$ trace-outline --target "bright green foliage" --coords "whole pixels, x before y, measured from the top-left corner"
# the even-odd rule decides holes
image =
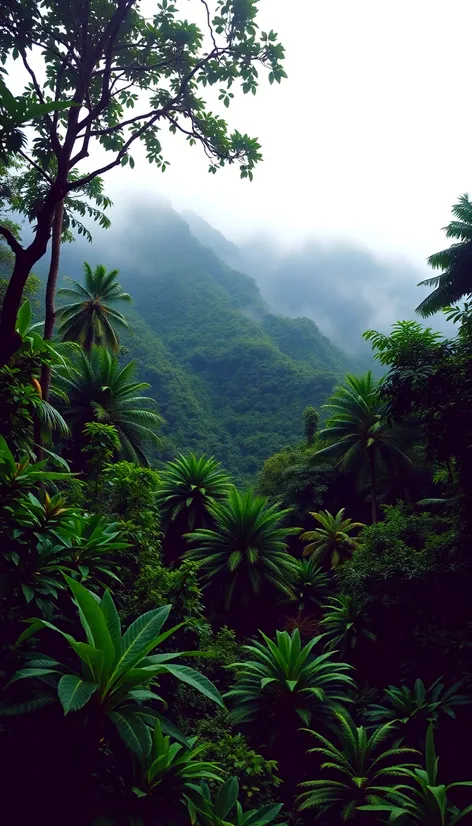
[[[230,479],[217,460],[212,457],[208,458],[204,455],[198,457],[191,453],[187,455],[180,454],[178,458],[173,461],[167,463],[161,474],[162,485],[158,493],[158,501],[161,514],[170,522],[176,521],[180,517],[185,526],[185,530],[190,531],[203,526],[209,519],[209,508],[214,502],[226,499],[231,487]]]
[[[316,564],[312,555],[307,559],[296,559],[291,584],[292,596],[287,599],[296,601],[298,613],[305,613],[309,614],[314,612],[321,607],[327,594],[329,587],[329,576],[321,567]]]
[[[353,595],[341,594],[336,597],[332,597],[329,604],[324,607],[325,612],[320,624],[320,629],[323,633],[326,647],[330,650],[335,649],[340,651],[341,656],[349,656],[361,642],[363,638],[372,641],[376,641],[376,636],[369,628],[370,620],[366,615],[364,605]]]
[[[369,480],[372,508],[372,522],[377,520],[377,479],[380,461],[391,471],[397,466],[409,466],[409,459],[394,443],[386,410],[386,403],[381,395],[379,385],[370,371],[359,377],[351,375],[346,376],[346,384],[337,388],[324,407],[330,412],[325,428],[318,433],[319,443],[327,446],[318,451],[317,456],[338,459],[338,466],[341,471],[355,470],[361,479],[363,471],[367,470]]]
[[[51,497],[45,490],[40,499],[30,492],[24,497],[19,498],[10,506],[5,509],[11,513],[11,518],[19,527],[15,532],[15,538],[25,538],[32,535],[38,537],[68,525],[73,514],[72,508],[67,507],[60,493]]]
[[[88,353],[94,345],[103,346],[115,353],[119,351],[119,342],[115,327],[129,329],[129,325],[121,313],[112,306],[119,302],[131,302],[131,296],[123,291],[122,287],[117,282],[118,270],[107,271],[103,265],[98,265],[93,271],[86,261],[84,265],[85,286],[69,278],[72,286],[58,290],[58,296],[73,298],[73,302],[58,308],[57,314],[60,325],[58,333],[63,340],[79,342]]]
[[[320,635],[302,647],[298,628],[291,635],[277,630],[275,642],[261,632],[262,641],[254,640],[251,645],[242,646],[249,658],[233,665],[236,670],[236,682],[226,696],[234,702],[230,717],[234,723],[256,723],[266,731],[269,740],[275,739],[287,723],[293,732],[300,719],[308,726],[315,718],[328,716],[336,705],[347,701],[347,691],[355,685],[351,675],[352,669],[348,664],[335,662],[333,652],[314,653],[321,639]]]
[[[447,239],[457,239],[452,246],[430,256],[427,261],[433,269],[442,271],[439,275],[423,280],[420,284],[435,288],[431,294],[425,298],[415,310],[424,317],[431,315],[442,309],[447,308],[464,297],[472,294],[472,280],[470,274],[470,257],[472,249],[472,203],[468,194],[463,194],[452,208],[453,219],[444,229]]]
[[[461,683],[456,683],[446,690],[441,676],[427,688],[419,677],[415,682],[413,688],[404,685],[400,687],[390,686],[385,690],[385,704],[371,706],[367,715],[369,720],[375,723],[387,721],[394,721],[405,726],[405,734],[412,740],[424,737],[429,722],[437,724],[442,712],[455,720],[455,712],[453,708],[471,703],[471,699],[467,695],[458,693]]]
[[[124,458],[129,458],[140,464],[148,464],[147,449],[153,446],[157,448],[161,442],[156,432],[161,422],[160,416],[153,410],[154,404],[153,400],[140,394],[149,387],[146,383],[134,381],[135,366],[133,361],[123,367],[105,348],[94,347],[90,353],[80,352],[73,360],[72,367],[61,377],[60,386],[67,394],[69,400],[64,410],[65,415],[74,439],[78,441],[87,423],[95,421],[111,425],[116,429]]]
[[[58,698],[65,714],[85,708],[93,696],[102,713],[111,719],[128,748],[142,760],[151,752],[152,740],[148,725],[150,718],[154,727],[156,713],[146,705],[146,701],[162,702],[162,698],[152,690],[157,677],[168,674],[188,684],[218,704],[223,705],[219,692],[208,679],[193,669],[177,663],[182,654],[150,654],[177,630],[177,626],[160,633],[171,609],[170,605],[147,612],[136,619],[122,635],[120,617],[108,590],[98,602],[92,593],[79,583],[66,577],[69,586],[79,609],[79,617],[88,642],[79,641],[55,625],[36,618],[28,620],[29,629],[20,636],[17,644],[43,628],[48,628],[58,633],[65,639],[76,656],[74,671],[57,662],[45,667],[30,660],[30,665],[16,673],[10,682],[32,677],[48,684],[53,676]],[[39,661],[47,659],[41,654]]]
[[[139,755],[137,777],[133,790],[138,798],[152,798],[154,804],[159,810],[160,817],[166,822],[168,817],[171,823],[178,815],[179,804],[187,807],[191,815],[194,811],[192,801],[197,804],[201,793],[198,785],[205,780],[222,781],[222,776],[217,764],[203,759],[202,754],[206,744],[197,745],[197,738],[192,738],[187,741],[187,745],[171,741],[170,737],[163,734],[161,724],[157,719],[152,736],[152,744],[149,753]]]
[[[438,759],[435,751],[433,727],[430,723],[426,738],[425,769],[415,768],[404,768],[401,772],[406,782],[393,788],[375,785],[373,791],[380,792],[382,796],[373,798],[370,804],[362,807],[364,811],[384,812],[389,814],[388,823],[404,823],[410,826],[454,826],[472,813],[472,804],[460,809],[449,800],[448,794],[451,789],[459,787],[472,787],[472,781],[453,783],[447,786],[438,782]]]
[[[311,516],[320,523],[321,527],[314,530],[303,533],[301,537],[302,541],[308,542],[304,549],[304,555],[311,555],[314,560],[323,563],[328,563],[331,568],[336,568],[352,555],[353,551],[358,547],[358,543],[349,535],[352,531],[364,527],[364,523],[354,522],[348,518],[344,518],[344,507],[334,516],[327,511],[319,512],[312,512]]]
[[[23,456],[17,463],[4,438],[0,434],[0,504],[5,505],[7,497],[16,496],[20,493],[30,491],[40,482],[45,482],[69,478],[69,473],[46,470],[47,461],[43,461],[31,464],[27,456]]]
[[[298,806],[300,810],[315,808],[322,814],[328,811],[343,822],[357,822],[361,820],[356,809],[372,799],[379,783],[393,783],[398,775],[406,771],[414,764],[403,762],[407,755],[418,754],[411,748],[385,747],[392,734],[392,724],[387,723],[369,734],[364,727],[357,727],[347,711],[338,709],[335,713],[336,723],[334,729],[335,739],[331,740],[315,731],[309,732],[320,744],[308,752],[322,755],[321,769],[329,776],[318,779],[304,782],[300,786],[306,790],[298,797]]]
[[[242,806],[238,799],[239,791],[239,784],[237,778],[231,777],[222,785],[213,798],[209,788],[206,784],[202,784],[202,798],[192,812],[192,816],[196,819],[198,826],[267,826],[276,819],[282,808],[282,804],[269,804],[258,809],[244,811]],[[280,826],[286,826],[286,824],[280,824]]]
[[[98,480],[105,466],[112,460],[114,455],[120,451],[121,446],[116,428],[112,425],[105,424],[101,422],[90,422],[85,425],[83,432],[86,442],[81,452],[87,456],[87,461],[90,477]]]
[[[416,321],[399,321],[392,325],[392,331],[389,336],[371,329],[363,334],[363,338],[371,343],[372,347],[376,352],[374,356],[383,366],[394,364],[400,368],[403,364],[407,369],[419,356],[426,359],[437,351],[438,344],[443,338],[439,332],[433,332],[431,328],[425,328]]]
[[[229,494],[227,502],[215,502],[207,507],[214,524],[212,529],[200,528],[187,536],[193,546],[186,553],[185,557],[200,564],[204,581],[224,593],[224,602],[226,611],[238,600],[244,604],[259,594],[265,585],[286,594],[290,594],[290,582],[294,568],[294,560],[286,551],[288,536],[298,533],[298,528],[288,528],[283,525],[289,511],[279,509],[278,505],[270,505],[266,499],[248,492],[241,495],[234,487]]]

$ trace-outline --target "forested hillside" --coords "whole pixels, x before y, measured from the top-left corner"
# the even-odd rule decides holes
[[[1,821],[4,826],[460,826],[472,825],[472,473],[472,199],[461,194],[445,231],[445,248],[429,256],[428,292],[414,312],[424,318],[444,313],[451,334],[447,337],[407,316],[387,331],[374,324],[362,334],[380,375],[335,349],[311,320],[271,313],[234,245],[196,215],[181,216],[148,192],[133,201],[124,185],[114,207],[106,193],[107,172],[136,166],[132,153],[139,141],[151,168],[166,169],[164,144],[181,132],[210,162],[210,172],[234,163],[248,180],[262,157],[258,140],[229,126],[212,105],[227,110],[237,90],[254,94],[263,74],[275,88],[284,77],[284,50],[275,31],[258,28],[259,0],[160,0],[152,17],[145,0],[88,0],[35,3],[8,1],[0,16],[0,44],[7,57],[0,74],[0,756]],[[17,98],[8,89],[16,60],[28,82]],[[357,307],[349,295],[337,321],[346,327]],[[387,301],[372,269],[369,300]],[[312,278],[312,262],[303,253],[298,283]],[[324,274],[324,295],[332,293],[332,278]],[[323,306],[338,308],[336,293]]]
[[[327,340],[309,319],[290,319],[269,314],[253,278],[232,269],[193,236],[186,221],[168,206],[160,204],[152,209],[137,206],[122,215],[119,224],[104,233],[96,232],[92,248],[82,242],[63,247],[61,275],[80,279],[83,257],[95,264],[105,261],[119,269],[121,285],[132,294],[133,305],[126,311],[134,332],[122,340],[137,362],[139,377],[152,385],[150,390],[164,419],[165,457],[187,448],[216,455],[239,480],[252,480],[262,461],[288,443],[301,438],[301,414],[306,405],[322,405],[337,379],[351,366],[347,357]],[[225,239],[215,231],[223,248]],[[227,241],[227,247],[234,252],[236,248]]]

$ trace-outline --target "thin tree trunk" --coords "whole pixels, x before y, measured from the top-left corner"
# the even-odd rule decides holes
[[[6,365],[21,344],[21,338],[16,331],[16,321],[24,288],[32,266],[26,251],[22,251],[16,254],[14,269],[5,294],[1,311],[0,324],[0,366]]]
[[[371,482],[371,495],[372,517],[372,522],[374,525],[377,521],[377,496],[376,473],[375,450],[371,447],[370,456]]]
[[[64,205],[63,198],[58,204],[55,211],[52,229],[52,240],[51,257],[46,290],[45,313],[44,333],[43,338],[48,341],[52,338],[55,322],[56,315],[55,308],[55,295],[59,266]],[[41,383],[43,398],[45,401],[49,401],[49,396],[51,373],[50,367],[44,365],[41,372]]]

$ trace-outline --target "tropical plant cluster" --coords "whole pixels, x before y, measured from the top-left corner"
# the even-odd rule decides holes
[[[56,290],[62,241],[85,229],[75,214],[107,224],[101,175],[119,164],[132,166],[131,145],[141,139],[151,162],[166,168],[159,136],[162,125],[204,148],[214,173],[221,164],[238,162],[243,177],[250,178],[260,155],[258,143],[209,112],[201,93],[218,82],[220,105],[230,107],[234,83],[255,94],[259,69],[267,69],[270,83],[283,79],[283,50],[275,33],[258,31],[256,0],[217,0],[214,18],[207,3],[197,3],[210,29],[205,34],[165,0],[151,20],[133,0],[91,3],[7,3],[0,24],[1,53],[21,62],[31,82],[15,100],[0,69],[1,266],[6,278],[0,321],[0,718],[2,818],[6,824],[47,823],[51,826],[300,826],[351,823],[355,826],[453,826],[472,822],[471,544],[472,539],[471,410],[472,305],[448,306],[472,294],[469,267],[472,206],[463,195],[446,234],[458,242],[429,260],[442,273],[428,282],[436,291],[418,307],[423,316],[444,309],[456,332],[449,340],[413,321],[398,321],[389,335],[372,330],[365,333],[384,372],[325,378],[325,405],[318,405],[319,383],[306,364],[300,371],[312,381],[313,401],[293,425],[301,431],[297,443],[272,446],[253,486],[245,485],[212,455],[185,449],[169,457],[163,451],[159,405],[119,338],[133,327],[126,308],[134,296],[122,287],[116,261],[85,267],[63,291]],[[250,370],[252,354],[273,346],[255,340],[212,362],[224,392],[228,364]],[[34,267],[45,253],[52,238],[44,311],[36,321]],[[85,173],[76,168],[95,140],[111,159],[108,166]],[[212,354],[196,347],[195,330],[202,318],[186,331],[194,362],[206,371]],[[3,216],[6,209],[34,221],[32,241],[23,246],[20,227]],[[265,362],[267,386],[277,391],[283,371],[271,385],[273,366],[288,366],[278,358]],[[265,319],[289,350],[291,327]],[[46,85],[39,86],[31,56],[42,58]],[[148,114],[138,113],[143,92],[150,96]],[[173,339],[176,350],[185,346],[181,328]],[[248,402],[258,405],[255,381]],[[33,141],[22,129],[32,124]]]

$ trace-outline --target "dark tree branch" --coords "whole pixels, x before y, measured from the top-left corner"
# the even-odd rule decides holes
[[[32,159],[28,156],[22,150],[18,150],[18,154],[28,163],[35,168],[38,173],[50,184],[54,183],[53,182],[52,178]]]
[[[133,142],[141,137],[149,127],[150,127],[165,114],[165,110],[158,110],[150,119],[147,123],[143,124],[141,128],[134,133],[130,137],[116,155],[113,161],[99,169],[92,172],[80,179],[68,185],[68,191],[76,190],[87,185],[89,182],[120,164],[122,159],[127,153],[129,148]]]
[[[11,230],[7,227],[0,225],[0,235],[3,236],[7,243],[10,247],[14,254],[17,255],[23,251],[23,247],[21,245],[17,240]]]
[[[206,11],[207,23],[211,38],[213,43],[214,49],[218,49],[211,21],[211,16],[208,4],[205,0],[201,0],[201,2],[205,8]]]

